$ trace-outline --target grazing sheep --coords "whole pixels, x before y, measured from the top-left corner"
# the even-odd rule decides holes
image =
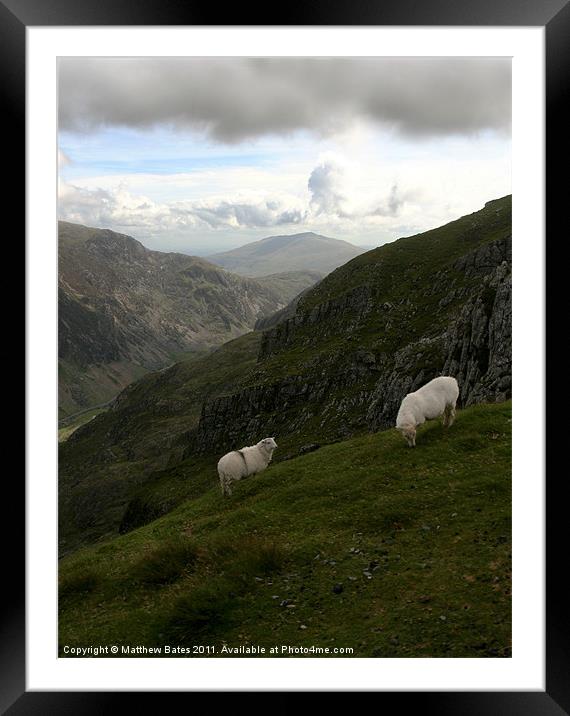
[[[397,416],[396,427],[403,435],[409,447],[415,446],[416,428],[427,420],[433,419],[443,415],[443,425],[448,428],[453,424],[455,416],[455,408],[459,393],[458,383],[455,378],[443,376],[432,380],[416,391],[408,394],[403,399]]]
[[[271,460],[274,449],[277,448],[274,438],[265,438],[253,446],[249,446],[235,451],[229,452],[220,459],[217,466],[223,496],[232,494],[231,483],[240,480],[264,470],[268,465]]]

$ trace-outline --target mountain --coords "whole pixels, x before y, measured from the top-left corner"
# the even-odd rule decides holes
[[[111,231],[59,222],[59,400],[61,417],[109,401],[125,386],[148,371],[164,368],[183,354],[204,352],[251,329],[258,318],[269,315],[288,304],[295,295],[319,279],[320,275],[308,272],[268,277],[261,282],[234,275],[200,258],[179,254],[150,251],[132,237]]]
[[[284,271],[314,271],[324,275],[360,254],[364,250],[345,241],[330,238],[309,232],[299,234],[269,237],[246,245],[230,251],[216,254],[207,258],[212,262],[242,276],[257,277]]]
[[[277,439],[276,463],[297,456],[311,445],[331,444],[393,427],[401,397],[439,374],[455,375],[460,383],[460,407],[511,398],[511,196],[487,203],[483,209],[434,230],[395,241],[354,258],[307,291],[268,330],[252,332],[226,344],[207,357],[195,357],[137,381],[120,394],[110,409],[76,430],[60,448],[60,548],[63,554],[87,543],[140,527],[216,485],[216,461],[223,452],[274,434]]]

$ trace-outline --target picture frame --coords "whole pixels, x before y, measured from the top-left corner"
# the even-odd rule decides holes
[[[319,3],[289,9],[287,18],[274,18],[273,23],[250,22],[240,7],[230,8],[223,24],[254,25],[265,24],[294,25],[391,25],[408,26],[427,25],[544,26],[546,42],[546,158],[547,162],[546,233],[547,238],[561,222],[563,184],[554,181],[564,159],[564,128],[569,122],[563,110],[564,91],[567,85],[570,10],[568,4],[561,0],[545,2],[531,7],[526,3],[503,0],[475,4],[463,1],[458,3],[432,2],[417,6],[408,0],[398,3],[383,3],[380,8],[344,3],[327,4]],[[25,141],[26,28],[42,26],[111,25],[188,25],[199,26],[217,24],[214,9],[196,5],[184,8],[172,0],[159,3],[149,0],[137,4],[136,14],[127,2],[75,2],[4,0],[0,5],[0,49],[7,101],[5,121],[14,139],[15,171],[23,180],[22,146]],[[486,713],[557,714],[570,711],[570,691],[569,624],[565,605],[564,572],[555,568],[556,545],[564,545],[562,481],[553,481],[548,489],[546,518],[548,555],[546,577],[546,688],[543,693],[523,692],[416,693],[382,692],[382,706],[389,704],[385,699],[404,698],[406,705],[438,713]],[[0,656],[3,689],[0,707],[12,714],[73,712],[88,713],[111,711],[124,696],[120,693],[26,692],[24,520],[15,520],[10,529],[10,545],[21,545],[20,549],[13,550],[12,587],[2,613],[2,634]],[[19,181],[14,181],[10,203],[25,213],[25,201]],[[25,505],[23,483],[10,483],[10,504]],[[156,699],[155,695],[145,694],[143,699]]]

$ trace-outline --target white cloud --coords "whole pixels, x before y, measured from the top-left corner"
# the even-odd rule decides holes
[[[311,194],[310,206],[316,215],[324,214],[329,215],[346,216],[345,207],[348,198],[344,195],[345,176],[344,169],[337,159],[330,157],[325,159],[313,169],[308,181],[308,188]]]

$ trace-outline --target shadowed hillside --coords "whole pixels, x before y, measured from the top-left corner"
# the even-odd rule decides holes
[[[116,396],[120,390],[147,371],[160,369],[187,354],[202,353],[252,329],[257,319],[272,314],[289,303],[294,296],[317,281],[320,276],[307,272],[269,277],[260,282],[233,275],[202,259],[181,254],[150,251],[133,238],[115,232],[59,222],[59,400],[60,418],[103,403]]]

